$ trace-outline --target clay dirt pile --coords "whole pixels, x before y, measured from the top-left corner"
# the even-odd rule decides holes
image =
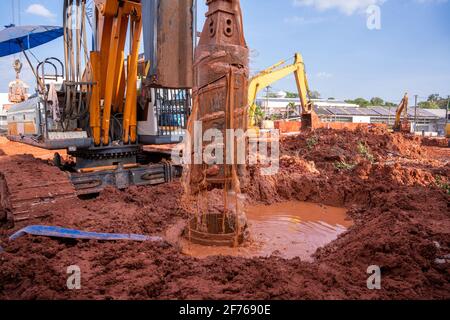
[[[150,188],[134,187],[124,191],[109,189],[96,198],[88,200],[69,198],[54,204],[51,209],[43,208],[32,212],[35,217],[51,210],[51,215],[18,223],[13,229],[2,229],[0,245],[5,250],[0,253],[0,299],[367,299],[450,299],[450,272],[449,159],[445,152],[435,147],[423,146],[420,138],[387,133],[381,128],[369,129],[362,128],[355,131],[319,129],[313,132],[282,138],[279,174],[272,176],[261,176],[258,167],[249,168],[252,183],[244,191],[248,204],[270,204],[286,201],[305,201],[346,208],[354,224],[336,240],[315,252],[313,262],[306,262],[298,258],[287,260],[274,255],[266,258],[250,258],[222,256],[199,259],[182,254],[175,243],[136,243],[63,240],[26,236],[10,243],[7,239],[12,232],[32,223],[38,223],[101,232],[137,233],[166,236],[167,231],[178,223],[186,223],[189,216],[182,208],[182,185],[177,182]],[[66,288],[67,266],[78,265],[82,271],[82,289],[71,291]],[[367,268],[372,265],[381,266],[382,290],[367,290]],[[0,157],[0,173],[15,159],[2,144],[4,155]],[[21,166],[28,168],[44,161],[30,156],[20,158]],[[18,169],[13,178],[25,182],[29,173]]]

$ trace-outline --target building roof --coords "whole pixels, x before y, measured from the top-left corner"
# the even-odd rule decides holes
[[[344,107],[348,108],[352,107],[355,108],[359,108],[360,106],[356,104],[348,103],[344,101],[335,100],[321,99],[311,99],[314,105],[321,107]]]
[[[343,107],[347,108],[351,107],[355,108],[359,108],[359,106],[355,104],[348,103],[344,101],[333,100],[321,99],[311,99],[311,100],[315,106],[326,107]],[[285,103],[287,104],[292,102],[299,106],[300,102],[300,98],[272,97],[267,98],[267,97],[260,96],[256,98],[258,102],[264,102],[268,101],[270,103]]]
[[[286,103],[292,102],[299,103],[299,98],[290,98],[272,97],[268,97],[270,98],[264,97],[257,97],[257,100],[260,101],[266,101],[268,100],[270,102],[288,102]]]
[[[395,117],[396,113],[396,108],[382,107],[357,108],[349,107],[320,107],[316,106],[314,109],[318,115],[329,116],[346,116],[350,117],[357,116],[384,117]],[[417,116],[423,118],[438,119],[442,117],[431,112],[427,109],[423,109],[417,108]],[[415,115],[415,108],[408,108],[408,116],[412,119]],[[445,112],[443,117],[445,118]]]
[[[445,119],[447,114],[447,110],[445,109],[427,109],[428,112],[433,114],[443,119]]]

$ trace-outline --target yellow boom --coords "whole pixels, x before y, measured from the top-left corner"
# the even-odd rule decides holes
[[[274,65],[264,70],[252,78],[249,82],[248,104],[250,107],[249,118],[250,116],[250,127],[255,127],[256,123],[255,116],[257,94],[275,82],[291,74],[295,75],[296,82],[302,110],[302,119],[310,118],[313,110],[313,105],[310,99],[310,93],[305,68],[302,56],[298,53],[295,54],[294,62],[292,65],[284,66],[287,62],[285,60],[281,61]]]
[[[407,110],[409,101],[408,94],[409,93],[405,93],[405,94],[397,109],[396,113],[396,117],[394,127],[394,131],[409,131],[408,124],[408,117]],[[404,125],[402,125],[402,113],[405,119],[404,122]]]
[[[99,51],[91,51],[91,63],[94,85],[90,106],[90,126],[92,131],[95,146],[102,144],[107,146],[110,142],[110,125],[112,112],[123,112],[123,144],[135,143],[137,139],[136,118],[136,108],[138,53],[142,28],[141,5],[140,0],[95,0],[98,16],[97,35]],[[129,22],[130,24],[130,38],[131,50],[127,60],[127,71],[125,67],[125,46]],[[100,106],[102,100],[104,108]]]

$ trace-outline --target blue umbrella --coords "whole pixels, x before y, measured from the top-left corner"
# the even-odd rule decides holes
[[[6,56],[25,51],[49,42],[63,36],[64,32],[62,27],[52,26],[23,26],[17,27],[12,24],[0,32],[0,57]]]
[[[2,57],[18,53],[23,52],[37,79],[37,76],[29,58],[25,51],[44,44],[63,36],[64,32],[63,27],[51,26],[20,26],[10,25],[0,32],[0,57]]]

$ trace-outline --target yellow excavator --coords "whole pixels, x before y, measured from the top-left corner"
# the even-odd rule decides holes
[[[394,132],[401,132],[410,133],[411,131],[411,125],[409,121],[408,120],[408,115],[407,111],[409,102],[408,93],[405,93],[405,94],[396,111],[396,116],[394,126]],[[403,115],[403,120],[402,118]]]
[[[294,57],[294,64],[286,65],[287,61],[283,60],[268,68],[260,72],[249,80],[248,105],[250,106],[249,117],[250,118],[249,125],[250,128],[256,128],[256,119],[255,115],[257,108],[256,101],[258,93],[260,92],[272,84],[291,74],[294,74],[302,110],[302,128],[309,128],[312,126],[313,104],[310,98],[310,93],[304,62],[301,54],[296,53]]]

